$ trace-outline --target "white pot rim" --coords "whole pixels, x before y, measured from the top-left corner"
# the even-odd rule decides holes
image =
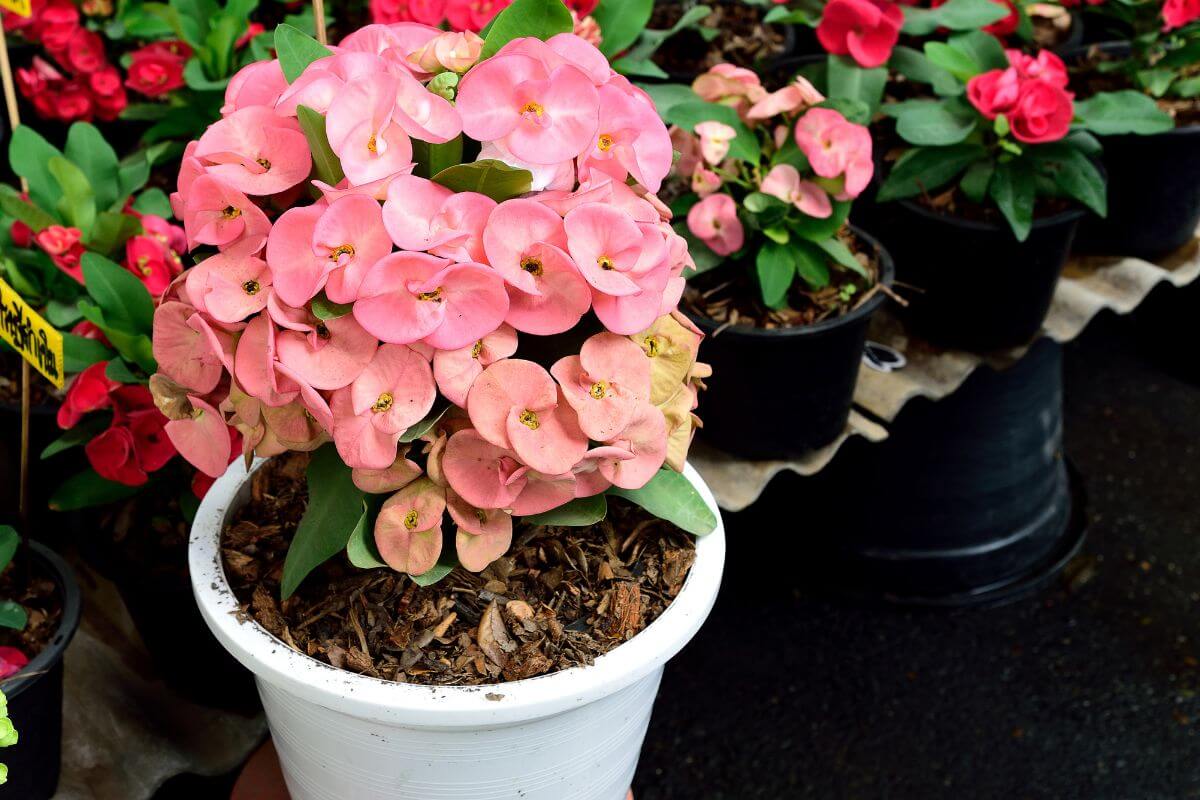
[[[240,620],[240,606],[226,579],[220,557],[219,538],[229,511],[249,477],[236,461],[208,492],[196,513],[189,544],[189,566],[194,593],[203,617],[222,645],[257,677],[325,707],[355,716],[390,723],[402,719],[406,725],[436,728],[475,727],[482,724],[505,725],[555,715],[622,690],[663,665],[693,637],[710,612],[720,584],[725,554],[724,527],[715,498],[690,463],[683,471],[718,518],[715,531],[697,540],[696,560],[679,594],[660,616],[635,637],[596,659],[595,664],[513,682],[475,686],[431,686],[397,683],[345,671],[295,651],[252,620]],[[252,466],[251,473],[266,463],[262,459]]]

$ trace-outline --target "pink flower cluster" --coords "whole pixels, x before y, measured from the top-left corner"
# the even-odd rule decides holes
[[[414,23],[366,26],[288,84],[277,62],[251,64],[230,82],[222,118],[187,148],[173,201],[191,247],[210,254],[175,282],[154,317],[154,349],[160,371],[151,384],[168,418],[167,433],[183,456],[209,476],[226,468],[230,423],[243,434],[244,452],[268,455],[333,443],[365,492],[394,492],[379,515],[375,541],[387,564],[416,575],[432,567],[440,552],[443,509],[457,522],[459,559],[480,570],[508,548],[512,514],[533,514],[616,485],[632,489],[644,485],[665,462],[680,469],[695,423],[696,388],[707,370],[694,362],[701,335],[675,311],[689,259],[685,243],[669,226],[669,211],[653,194],[672,165],[671,141],[648,96],[616,73],[596,49],[572,34],[512,41],[493,57],[473,65],[461,61],[463,36]],[[454,191],[413,173],[414,142],[443,143],[461,135],[481,144],[479,156],[530,171],[533,192],[498,203],[482,193]],[[296,115],[300,104],[325,115],[327,139],[347,178],[336,186],[312,180],[320,199],[305,206],[313,157]],[[577,353],[540,363],[517,357],[519,338],[559,336],[575,328],[591,311],[602,326]],[[430,416],[439,394],[453,405],[424,439],[425,474],[400,444],[406,430]],[[425,85],[445,70],[462,73],[454,105]]]
[[[39,56],[33,57],[30,67],[16,69],[16,82],[21,92],[33,105],[40,117],[68,122],[98,118],[106,121],[115,120],[128,103],[119,70],[108,62],[103,38],[82,25],[78,8],[69,0],[33,0],[32,15],[27,18],[8,12],[3,15],[4,31],[18,31],[31,42],[40,43],[66,74]]]
[[[777,164],[758,180],[759,191],[787,202],[808,216],[825,219],[833,213],[832,200],[853,200],[867,187],[873,175],[872,142],[867,128],[850,122],[836,110],[814,107],[826,99],[804,78],[798,75],[790,85],[769,94],[752,71],[721,63],[696,79],[692,89],[705,101],[731,106],[750,127],[767,126],[776,149],[782,147],[791,135],[808,160],[813,176],[805,178],[792,164]],[[730,255],[745,246],[745,232],[732,197],[721,192],[726,177],[737,174],[737,164],[727,157],[736,129],[718,121],[696,123],[692,133],[676,127],[670,131],[674,146],[681,154],[676,166],[679,175],[690,178],[692,190],[702,198],[688,213],[688,229],[718,255]]]
[[[392,24],[400,22],[413,22],[435,27],[441,26],[444,21],[449,30],[459,32],[477,32],[483,29],[496,15],[510,4],[512,0],[370,0],[370,11],[372,22],[379,24]],[[598,3],[598,0],[572,0],[565,3],[578,20],[587,17]]]
[[[1039,51],[1036,57],[1009,48],[1006,52],[1010,64],[1009,68],[993,70],[971,78],[967,86],[967,96],[974,107],[986,118],[995,119],[1003,113],[1016,140],[1029,144],[1057,141],[1068,134],[1074,114],[1073,94],[1066,89],[1069,79],[1065,65],[1059,57],[1048,51]]]

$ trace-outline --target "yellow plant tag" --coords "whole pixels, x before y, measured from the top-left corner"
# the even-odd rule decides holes
[[[16,14],[22,17],[28,17],[32,16],[31,0],[0,0],[0,7]]]
[[[62,388],[64,384],[63,336],[39,315],[5,282],[0,278],[0,337],[16,349],[29,363],[58,388]],[[1,5],[8,0],[0,0]]]

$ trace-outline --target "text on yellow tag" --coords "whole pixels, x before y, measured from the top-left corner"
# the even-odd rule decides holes
[[[38,314],[5,282],[0,278],[0,337],[14,348],[56,387],[62,388],[64,384],[63,336]]]

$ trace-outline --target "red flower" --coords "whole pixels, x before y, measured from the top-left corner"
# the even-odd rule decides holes
[[[249,44],[252,39],[265,31],[265,27],[262,23],[256,22],[250,22],[246,31],[235,41],[235,49],[240,49]]]
[[[77,336],[98,341],[108,346],[112,345],[111,344],[104,333],[94,324],[86,320],[82,320],[71,329],[70,333]]]
[[[108,365],[106,360],[91,365],[77,375],[71,384],[57,413],[57,423],[62,430],[74,427],[85,414],[110,406],[110,392],[121,385],[106,376],[105,371]]]
[[[34,237],[35,242],[49,255],[58,268],[82,284],[83,279],[80,261],[84,250],[79,229],[53,225],[44,229]]]
[[[103,478],[130,486],[138,486],[144,484],[148,478],[147,473],[138,464],[135,452],[133,435],[129,428],[115,424],[108,429],[88,442],[85,448],[85,453],[93,469]]]
[[[70,39],[66,55],[67,65],[76,74],[90,74],[102,68],[107,64],[103,40],[98,33],[80,27],[75,30]]]
[[[133,59],[129,66],[125,86],[149,97],[158,97],[184,85],[183,70],[183,61],[176,56],[161,52],[148,52],[149,45],[133,54]]]
[[[179,40],[162,40],[150,43],[135,51],[131,55],[134,60],[149,55],[172,57],[182,62],[186,62],[193,52],[190,46]]]
[[[1200,0],[1166,0],[1162,9],[1162,15],[1164,22],[1163,30],[1167,31],[1184,26],[1200,17]]]
[[[1036,79],[1064,89],[1068,86],[1069,76],[1064,62],[1053,52],[1046,50],[1039,51],[1036,56],[1032,56],[1015,49],[1007,49],[1006,53],[1010,65],[1015,68],[1021,79]]]
[[[1003,70],[997,69],[972,77],[967,83],[967,96],[972,105],[988,119],[994,119],[1000,114],[1010,113],[1017,101],[1022,83],[1019,72],[1014,66]]]
[[[1073,95],[1061,88],[1040,80],[1030,80],[1023,84],[1015,107],[1008,118],[1013,137],[1024,143],[1033,144],[1057,141],[1068,133],[1073,116]]]
[[[125,267],[143,282],[152,296],[158,297],[166,290],[172,280],[173,274],[165,247],[154,238],[144,235],[130,237],[126,244],[126,258]]]
[[[888,0],[831,0],[826,5],[822,18],[817,28],[817,37],[824,48],[834,55],[850,55],[861,67],[872,68],[884,64],[890,57],[892,49],[898,40],[904,17],[900,7]]]
[[[52,96],[55,117],[65,122],[81,120],[90,121],[94,114],[95,108],[92,97],[86,86],[79,80],[73,79],[64,84],[61,90]]]
[[[163,431],[167,420],[155,406],[149,389],[139,384],[117,386],[109,394],[114,410],[114,418],[110,428],[90,442],[84,449],[94,470],[104,478],[132,486],[144,484],[148,479],[148,474],[162,468],[177,452]]]
[[[10,237],[14,245],[20,248],[26,248],[30,247],[33,241],[33,231],[27,224],[19,220],[14,220],[10,227]]]
[[[29,663],[29,658],[20,650],[16,648],[8,646],[0,646],[0,680],[8,678],[16,674]]]
[[[164,428],[168,420],[157,408],[152,407],[131,415],[128,426],[133,436],[135,454],[142,469],[148,473],[158,471],[178,452],[164,432]]]

